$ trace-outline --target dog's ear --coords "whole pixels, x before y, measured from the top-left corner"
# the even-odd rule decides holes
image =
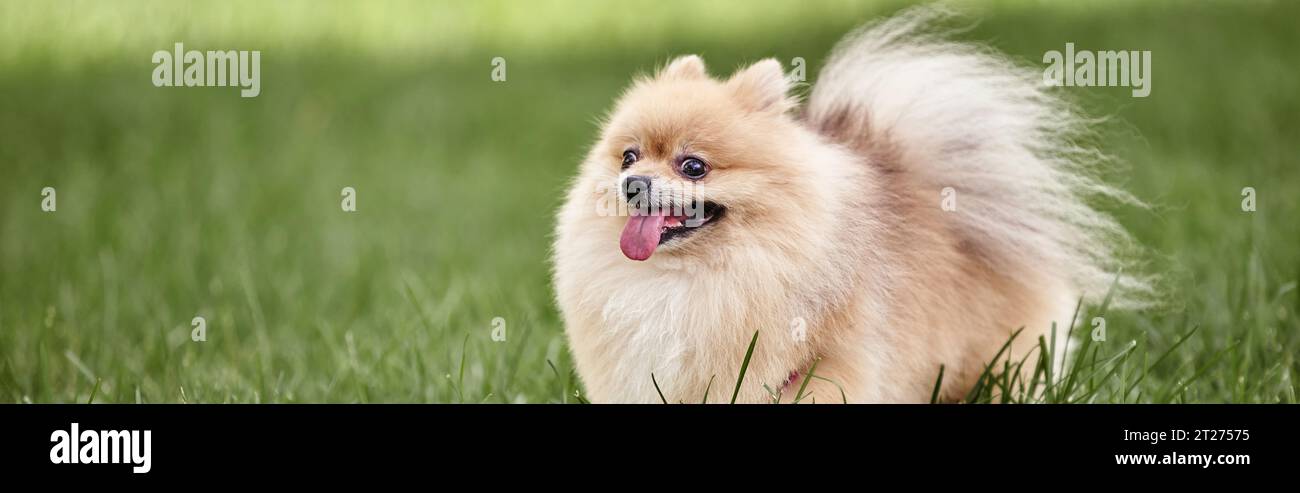
[[[745,106],[756,111],[763,111],[772,110],[784,112],[794,106],[794,101],[786,95],[790,89],[790,83],[785,76],[782,66],[777,60],[769,58],[760,61],[736,73],[728,80],[727,85]]]
[[[703,61],[698,55],[688,55],[676,58],[663,68],[659,73],[659,77],[664,78],[695,79],[702,79],[707,77],[706,69]]]

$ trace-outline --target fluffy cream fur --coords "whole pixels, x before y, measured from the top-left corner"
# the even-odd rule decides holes
[[[602,402],[659,402],[651,374],[670,401],[699,402],[712,382],[710,402],[727,401],[753,332],[761,333],[739,399],[745,402],[769,402],[771,388],[789,402],[813,360],[820,359],[805,402],[918,402],[928,400],[941,364],[946,368],[942,397],[958,399],[1017,328],[1025,328],[1011,354],[1019,358],[1055,323],[1065,330],[1078,298],[1102,294],[1114,279],[1127,235],[1108,217],[1090,208],[1084,200],[1097,194],[1127,198],[1089,174],[1096,154],[1070,143],[1081,121],[1043,87],[1037,74],[977,47],[948,41],[927,29],[941,12],[920,8],[851,34],[834,51],[801,109],[777,61],[764,59],[724,80],[711,79],[698,56],[677,58],[653,77],[637,80],[616,105],[571,188],[559,216],[554,251],[554,284],[575,360],[591,401]],[[642,263],[621,254],[618,237],[628,218],[597,213],[615,183],[632,174],[651,177],[656,189],[689,190],[694,199],[725,205],[726,215],[685,237],[666,242]],[[713,170],[695,184],[673,169],[687,155],[703,159]],[[621,157],[628,148],[639,149],[643,157],[624,171]],[[941,208],[946,186],[955,190],[955,211]],[[1121,281],[1124,292],[1141,293],[1141,279]]]

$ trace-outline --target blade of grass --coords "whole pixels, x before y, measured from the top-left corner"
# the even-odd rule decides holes
[[[767,393],[772,404],[779,404],[781,395],[779,392],[773,390],[769,385],[765,383],[762,386]]]
[[[730,403],[734,404],[737,399],[742,384],[755,347],[758,335],[758,331],[755,331],[750,343],[742,364],[740,371]]]
[[[848,404],[846,394],[843,388],[839,383],[821,376],[814,376],[813,378],[827,382],[837,387],[840,392],[843,404]],[[813,402],[816,403],[815,397]]]
[[[665,397],[661,390],[653,373],[651,373],[652,382],[656,391],[658,394],[663,404],[669,404]]]
[[[944,375],[945,367],[942,363],[939,369],[938,376],[935,382],[930,400],[930,404],[937,404],[939,395]]]
[[[974,402],[974,398],[980,396],[983,391],[987,381],[991,378],[990,374],[993,366],[1009,348],[1013,340],[1024,330],[1023,326],[1012,333],[1006,342],[984,368],[976,383],[968,393],[965,400],[967,402]]]
[[[1176,386],[1165,394],[1158,402],[1170,402],[1174,396],[1181,394],[1187,387],[1200,378],[1211,368],[1216,365],[1223,356],[1225,354],[1236,347],[1239,342],[1234,343],[1218,351],[1199,369],[1190,378]]]
[[[567,403],[568,383],[561,375],[554,363],[548,358],[546,362],[560,383],[561,387],[560,391],[561,397],[561,403]]]
[[[458,374],[458,381],[456,386],[459,402],[464,403],[463,381],[465,364],[467,343],[470,334],[467,333],[462,343]]]
[[[798,390],[794,402],[796,404],[804,398],[805,396],[804,392],[809,382],[815,375],[815,370],[821,358],[815,358],[813,364],[809,367],[808,373],[805,377]]]
[[[88,399],[86,403],[88,404],[92,404],[100,388],[103,379],[96,378],[96,382]]]
[[[1088,379],[1093,379],[1097,373],[1109,367],[1109,371],[1105,374],[1101,376],[1099,380],[1103,382],[1109,381],[1118,371],[1124,367],[1124,363],[1133,353],[1137,346],[1135,341],[1118,353],[1098,363],[1094,359],[1091,370],[1087,376]],[[1085,393],[1077,399],[1071,399],[1068,394],[1063,394],[1063,399],[1055,402],[1067,403],[1081,401],[1092,397],[1092,393]]]
[[[1175,350],[1185,342],[1195,333],[1199,330],[1200,326],[1198,324],[1182,336],[1168,349],[1159,356],[1156,361],[1146,368],[1146,372],[1139,376],[1130,384],[1125,393],[1126,396],[1130,392],[1139,384],[1144,380],[1146,376],[1150,373],[1162,362],[1168,357],[1173,354]]]

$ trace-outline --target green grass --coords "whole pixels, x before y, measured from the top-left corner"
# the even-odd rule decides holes
[[[700,52],[716,74],[761,57],[806,57],[811,77],[830,46],[853,26],[899,7],[848,1],[748,2],[695,9],[686,2],[533,5],[516,2],[390,3],[360,7],[313,3],[27,2],[0,0],[0,402],[583,402],[552,299],[547,262],[553,215],[566,181],[595,134],[594,122],[634,72],[649,70],[675,53]],[[1300,67],[1293,62],[1300,6],[1293,2],[1215,2],[1199,5],[1111,2],[1088,8],[1011,1],[972,5],[967,39],[984,41],[1031,64],[1070,41],[1086,49],[1150,49],[1155,70],[1150,98],[1129,98],[1126,89],[1066,89],[1095,115],[1111,117],[1102,129],[1106,149],[1131,165],[1112,177],[1156,207],[1115,211],[1153,253],[1152,269],[1163,274],[1174,306],[1141,313],[1106,313],[1107,341],[1084,344],[1064,378],[1018,394],[1005,366],[993,368],[968,400],[1075,402],[1296,402],[1300,260],[1297,194]],[[150,55],[179,41],[194,49],[262,49],[262,96],[242,100],[232,88],[154,88]],[[491,57],[508,58],[508,82],[490,83]],[[1240,211],[1240,190],[1249,185],[1259,192],[1257,212]],[[57,188],[58,212],[40,212],[40,189]],[[340,211],[340,188],[358,190],[358,212]],[[190,320],[206,317],[208,342],[190,342]],[[495,316],[506,320],[506,342],[490,339]],[[717,375],[720,390],[736,377]],[[1087,321],[1100,310],[1084,306]]]

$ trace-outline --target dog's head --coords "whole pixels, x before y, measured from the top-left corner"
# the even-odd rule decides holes
[[[789,84],[778,61],[767,59],[740,70],[727,80],[715,80],[707,74],[703,61],[697,56],[684,56],[671,62],[654,76],[636,81],[618,102],[585,164],[584,177],[599,185],[619,205],[620,215],[607,221],[623,221],[618,243],[624,255],[633,260],[645,260],[655,253],[708,252],[710,244],[732,236],[743,226],[749,234],[779,234],[791,230],[779,222],[796,220],[783,211],[783,205],[808,192],[801,184],[798,145],[791,145],[792,135],[799,125],[787,114],[795,102],[787,95]]]

